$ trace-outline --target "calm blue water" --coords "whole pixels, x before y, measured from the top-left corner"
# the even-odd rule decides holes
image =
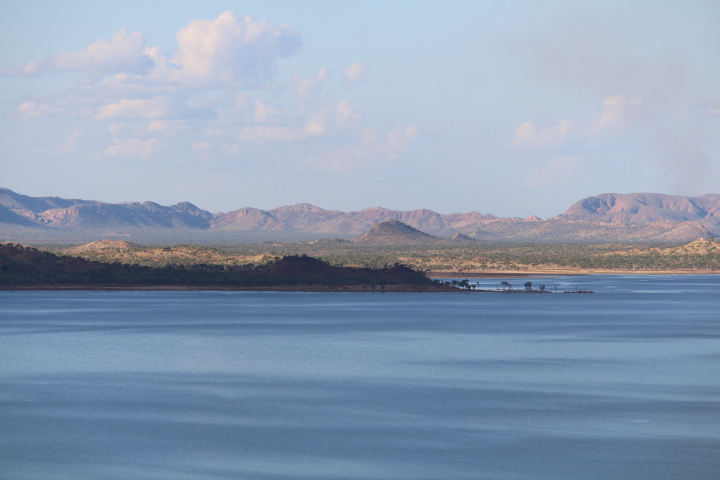
[[[0,479],[354,479],[717,479],[720,475],[720,276],[647,277],[596,276],[529,279],[550,288],[595,290],[597,294],[491,294],[179,292],[0,292]],[[500,280],[480,280],[484,287],[498,287]],[[517,288],[528,280],[509,280]]]

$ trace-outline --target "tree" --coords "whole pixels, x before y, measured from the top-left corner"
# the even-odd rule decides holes
[[[526,281],[524,285],[526,290],[528,291],[532,290],[532,282],[528,281],[527,283]]]

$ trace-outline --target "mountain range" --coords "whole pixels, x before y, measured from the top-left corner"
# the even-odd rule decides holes
[[[431,236],[458,241],[585,242],[681,242],[703,237],[720,236],[720,195],[714,194],[692,197],[647,193],[622,194],[608,193],[582,199],[569,207],[566,212],[545,221],[534,216],[523,218],[503,218],[477,212],[442,214],[426,209],[400,211],[377,207],[351,212],[324,209],[305,203],[265,210],[248,207],[225,213],[212,213],[187,202],[166,206],[151,202],[111,203],[89,200],[26,196],[7,189],[0,189],[0,240],[72,241],[111,236],[121,236],[138,241],[157,240],[174,243],[191,241],[202,243],[260,240],[307,240],[321,238],[351,238],[361,235],[384,220],[396,220],[426,235],[421,242],[432,240]],[[370,243],[382,243],[382,235],[364,239]]]

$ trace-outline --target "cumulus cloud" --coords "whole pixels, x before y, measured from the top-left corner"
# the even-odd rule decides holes
[[[270,89],[278,60],[298,52],[303,44],[300,34],[287,25],[276,25],[248,16],[237,17],[231,12],[226,12],[213,20],[194,20],[176,34],[178,47],[173,55],[165,55],[156,47],[146,47],[144,37],[138,32],[127,33],[123,30],[116,33],[111,40],[100,40],[75,53],[64,53],[24,65],[4,69],[7,75],[34,75],[65,72],[77,72],[85,75],[83,82],[41,98],[35,98],[22,103],[14,110],[13,115],[20,118],[35,118],[69,116],[87,117],[103,120],[124,118],[129,120],[207,116],[209,110],[197,99],[198,92],[216,89]],[[329,78],[329,71],[323,68],[305,88],[309,91]]]
[[[42,61],[32,61],[23,66],[10,67],[3,70],[5,74],[13,76],[25,76],[65,72],[79,72],[98,75],[121,73],[145,74],[155,65],[153,61],[146,53],[145,41],[143,35],[137,31],[127,34],[123,29],[114,34],[111,41],[103,39],[97,41],[77,52],[61,54],[49,57]]]
[[[238,138],[241,142],[254,143],[294,143],[302,141],[312,137],[319,137],[328,133],[328,128],[323,118],[315,118],[307,121],[304,125],[300,126],[285,125],[283,126],[258,125],[244,127],[241,131]]]
[[[529,121],[521,124],[515,131],[512,139],[508,144],[512,148],[529,147],[546,151],[553,151],[571,144],[577,148],[587,150],[611,144],[626,136],[635,134],[639,126],[648,122],[648,116],[645,102],[639,98],[631,98],[618,94],[606,98],[603,102],[603,111],[596,116],[594,121],[580,119],[576,121],[565,119],[555,126],[549,127],[540,126]]]
[[[167,121],[159,120],[153,120],[148,126],[148,130],[149,132],[165,130],[169,127],[169,123]]]
[[[27,101],[22,103],[10,112],[10,116],[15,118],[28,119],[54,117],[59,118],[63,117],[88,116],[92,114],[92,108],[85,107],[81,105],[69,105],[63,102],[53,103],[38,101]]]
[[[399,127],[382,135],[365,122],[362,113],[346,100],[332,97],[334,76],[328,68],[319,68],[308,76],[279,77],[278,61],[301,51],[303,37],[288,25],[275,24],[226,11],[214,19],[195,19],[176,33],[177,49],[166,54],[157,47],[147,46],[141,33],[120,31],[109,40],[100,40],[75,53],[66,53],[7,69],[7,75],[35,75],[78,71],[78,82],[48,95],[27,97],[10,114],[17,118],[73,117],[109,123],[103,153],[107,157],[148,159],[171,150],[179,155],[206,157],[217,154],[236,157],[241,152],[253,151],[253,158],[271,158],[304,164],[308,158],[328,158],[334,155],[340,164],[375,165],[403,156],[418,134],[415,126]],[[369,68],[360,62],[350,65],[338,81],[352,84],[363,81]],[[68,138],[67,149],[77,138]]]
[[[604,106],[604,111],[593,127],[592,134],[597,135],[612,129],[620,131],[625,131],[629,125],[639,120],[643,104],[642,98],[632,98],[628,99],[621,95],[615,95],[605,99],[603,104]]]
[[[275,71],[275,60],[297,53],[302,45],[301,36],[288,25],[273,25],[264,20],[255,21],[253,17],[245,15],[238,17],[229,11],[222,13],[216,20],[195,20],[177,33],[178,50],[172,58],[180,70],[175,77],[182,82],[205,83],[231,83],[241,81],[260,81],[270,77]]]
[[[326,84],[333,74],[326,68],[322,68],[312,77],[305,77],[300,83],[297,88],[298,93],[302,96],[310,96],[315,95],[320,92],[324,84]]]
[[[347,68],[344,74],[345,81],[350,84],[366,80],[365,79],[368,68],[364,63],[358,62],[359,63],[354,63]]]
[[[101,39],[76,52],[51,56],[43,60],[6,68],[3,73],[11,76],[34,75],[68,72],[77,72],[95,75],[127,74],[116,79],[123,84],[143,80],[148,82],[209,85],[260,82],[268,79],[275,73],[277,60],[299,52],[302,46],[302,37],[288,25],[274,25],[264,20],[256,20],[247,14],[237,17],[231,12],[225,12],[213,20],[194,20],[177,32],[176,39],[179,46],[172,56],[162,54],[157,47],[146,47],[143,35],[139,32],[126,33],[124,29],[119,31],[109,40]]]
[[[361,118],[361,114],[354,109],[347,100],[339,100],[336,106],[335,112],[336,122],[338,126],[343,127],[349,124],[359,121]]]
[[[277,108],[265,102],[256,99],[253,114],[254,120],[259,123],[263,123],[267,121],[278,114],[279,112]]]
[[[545,127],[526,121],[518,127],[508,145],[513,148],[530,148],[550,156],[554,159],[538,167],[526,178],[525,186],[533,186],[547,184],[559,178],[570,178],[562,175],[575,167],[579,159],[602,152],[625,153],[642,170],[664,177],[668,188],[674,193],[688,195],[698,195],[714,188],[709,180],[718,171],[709,152],[713,149],[712,135],[708,132],[709,122],[697,122],[698,113],[685,110],[674,103],[650,103],[644,99],[618,94],[607,97],[603,102],[603,109],[592,119],[581,119],[577,121],[564,120],[554,127]],[[564,151],[568,151],[568,146],[581,156],[557,156]],[[704,105],[702,115],[709,115]]]
[[[391,131],[387,134],[385,143],[380,145],[380,149],[385,151],[386,158],[391,159],[397,158],[404,153],[407,148],[415,139],[418,133],[417,127],[413,126],[409,126],[407,127],[398,127]]]
[[[112,120],[123,119],[128,120],[147,119],[151,120],[169,118],[177,116],[177,109],[172,99],[168,97],[158,97],[149,99],[122,99],[115,103],[102,106],[95,116],[95,119],[102,120]]]
[[[541,149],[550,149],[559,147],[564,145],[570,135],[573,122],[569,120],[562,120],[559,124],[553,127],[546,128],[540,127],[530,122],[525,122],[517,128],[512,139],[509,144],[511,147],[532,146]]]
[[[327,132],[327,128],[323,118],[316,118],[309,121],[305,124],[305,131],[308,135],[317,136],[323,135]]]
[[[63,153],[70,153],[75,151],[79,140],[82,136],[82,133],[79,131],[73,131],[67,138],[64,144],[60,146],[60,151]]]

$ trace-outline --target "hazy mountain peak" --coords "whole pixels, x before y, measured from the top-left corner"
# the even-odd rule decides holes
[[[269,211],[270,213],[281,212],[285,212],[304,213],[302,214],[311,213],[315,213],[328,211],[321,208],[311,204],[307,203],[299,203],[297,204],[284,206],[273,209]]]
[[[701,221],[711,217],[720,217],[720,195],[705,195],[701,197],[691,197],[651,193],[639,193],[623,194],[607,193],[583,199],[572,205],[561,217],[572,220],[599,221],[636,224],[667,220],[675,222],[694,221]]]
[[[448,238],[459,233],[476,240],[551,242],[682,242],[702,237],[720,235],[720,195],[708,194],[698,197],[689,197],[651,193],[618,194],[606,193],[582,199],[571,206],[564,214],[545,220],[532,216],[525,218],[500,218],[474,211],[467,213],[440,214],[428,209],[401,211],[377,207],[351,212],[328,210],[304,202],[267,211],[249,207],[226,213],[212,214],[186,201],[167,207],[153,202],[110,203],[53,197],[30,197],[2,188],[0,192],[0,235],[5,239],[41,238],[49,244],[72,233],[72,239],[94,240],[110,233],[126,236],[133,239],[162,237],[171,241],[213,242],[220,234],[223,242],[243,242],[250,233],[253,239],[292,240],[339,237],[350,238],[365,233],[364,241],[412,243],[429,239],[416,234]]]
[[[358,243],[425,243],[439,240],[438,238],[425,233],[406,224],[397,220],[389,219],[378,223],[371,228],[366,232],[355,239]]]

